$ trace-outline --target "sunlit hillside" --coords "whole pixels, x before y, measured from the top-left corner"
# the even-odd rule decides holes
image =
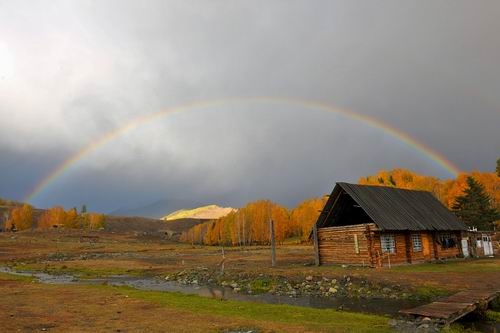
[[[171,221],[181,219],[199,219],[214,220],[226,216],[230,213],[236,211],[236,209],[229,207],[222,207],[215,205],[209,205],[205,206],[199,207],[192,209],[184,209],[176,211],[168,215],[161,218],[166,221]]]

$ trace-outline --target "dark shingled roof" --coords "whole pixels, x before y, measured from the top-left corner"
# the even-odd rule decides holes
[[[335,199],[344,191],[360,206],[381,230],[467,230],[467,226],[444,206],[429,192],[368,185],[358,185],[338,182],[318,219],[317,226],[320,227],[324,224],[330,210],[334,207]]]

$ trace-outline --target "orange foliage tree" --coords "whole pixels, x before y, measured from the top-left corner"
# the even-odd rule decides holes
[[[302,202],[296,207],[292,210],[291,215],[291,220],[295,234],[300,237],[302,241],[307,241],[309,237],[313,224],[317,221],[318,217],[326,202],[327,198],[326,196],[322,198],[315,198],[306,200]]]
[[[56,227],[61,227],[66,226],[67,220],[67,215],[63,207],[57,206],[45,211],[40,217],[38,221],[38,228],[45,229]]]
[[[362,184],[384,186],[388,186],[402,188],[428,191],[432,193],[447,207],[451,208],[457,197],[463,194],[464,189],[467,187],[467,177],[471,176],[485,187],[486,191],[492,199],[496,207],[500,209],[500,178],[493,173],[473,171],[474,172],[460,174],[456,179],[442,180],[435,177],[421,175],[405,169],[396,169],[389,171],[381,171],[375,175],[360,178],[359,183]]]
[[[299,209],[295,214],[295,220],[291,215],[287,208],[267,200],[259,200],[248,204],[234,213],[233,212],[215,221],[197,225],[185,232],[181,236],[181,241],[196,244],[219,245],[237,245],[270,244],[269,218],[273,219],[275,231],[275,238],[278,243],[282,243],[286,239],[292,237],[302,237],[302,235],[307,233],[304,230],[311,226],[317,213],[312,212],[308,214]],[[313,207],[320,207],[315,210],[321,209],[322,199],[312,199]],[[309,203],[305,203],[302,207],[308,207]],[[307,221],[297,220],[305,217]]]
[[[7,221],[5,227],[8,230],[23,230],[32,228],[33,224],[33,207],[27,204],[22,205],[24,206],[19,206],[14,208],[10,213],[10,217]]]
[[[103,214],[93,213],[83,213],[79,215],[75,207],[66,212],[63,207],[54,207],[47,210],[41,215],[38,221],[38,228],[45,229],[56,227],[72,228],[75,229],[80,228],[84,229],[97,230],[104,227],[105,221],[105,217]]]

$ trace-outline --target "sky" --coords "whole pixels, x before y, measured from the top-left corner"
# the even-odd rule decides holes
[[[193,103],[198,105],[134,127],[86,154],[28,200],[37,207],[60,205],[71,207],[86,203],[90,210],[108,212],[118,208],[139,206],[163,199],[183,199],[238,207],[251,200],[265,197],[290,207],[304,199],[330,192],[336,181],[356,182],[360,177],[376,173],[380,169],[405,168],[442,178],[454,177],[450,172],[421,152],[382,129],[342,113],[321,111],[300,103],[291,104],[252,99],[259,97],[313,101],[371,118],[397,129],[451,161],[462,170],[493,171],[496,159],[500,157],[500,26],[498,1],[388,1],[272,1],[182,1],[0,1],[0,197],[22,200],[63,162],[111,131],[160,110]],[[206,102],[221,99],[219,105]]]

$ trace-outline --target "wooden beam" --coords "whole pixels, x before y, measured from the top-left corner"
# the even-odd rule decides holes
[[[325,218],[323,222],[325,223],[328,219],[335,206],[335,205],[339,199],[343,192],[342,192],[343,190],[342,189],[340,194],[339,192],[339,194],[335,199],[332,205]]]
[[[315,223],[313,226],[313,238],[314,242],[315,260],[315,265],[318,266],[320,265],[319,249],[318,234],[317,226]]]

